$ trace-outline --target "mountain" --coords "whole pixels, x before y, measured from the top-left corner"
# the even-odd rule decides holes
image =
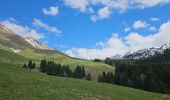
[[[4,26],[2,25],[0,25],[0,44],[9,48],[21,49],[22,50],[27,47],[29,48],[33,48],[32,47],[29,43],[25,42],[25,39],[17,35],[13,32]]]
[[[63,53],[57,50],[52,49],[42,43],[41,43],[34,39],[30,38],[24,38],[14,33],[14,32],[2,25],[0,25],[0,59],[6,62],[11,63],[11,62],[14,63],[21,65],[28,62],[29,59],[32,59],[38,65],[42,59],[52,60],[57,63],[66,64],[72,67],[73,69],[76,65],[80,65],[82,66],[84,65],[87,71],[87,72],[91,72],[92,75],[96,80],[99,73],[100,74],[104,71],[113,71],[114,67],[101,63],[92,62],[92,61],[75,58],[70,57]]]
[[[39,42],[36,40],[32,38],[29,37],[24,39],[34,47],[38,49],[51,50],[55,50],[51,48],[50,48],[46,45],[40,42]]]
[[[154,47],[146,49],[143,49],[136,52],[128,53],[130,54],[126,54],[121,58],[127,60],[133,59],[137,59],[135,60],[140,59],[147,58],[152,56],[158,53],[163,53],[166,48],[167,48],[169,47],[165,44],[163,45],[159,48],[154,48]]]
[[[166,44],[165,44],[163,45],[159,48],[151,47],[153,48],[148,48],[136,51],[131,50],[126,53],[122,56],[122,55],[117,54],[111,57],[113,60],[123,59],[126,60],[132,60],[133,58],[133,60],[137,59],[135,60],[140,59],[147,58],[154,55],[158,53],[163,53],[164,50],[170,47]]]
[[[121,55],[119,54],[117,54],[111,57],[113,60],[121,59]]]

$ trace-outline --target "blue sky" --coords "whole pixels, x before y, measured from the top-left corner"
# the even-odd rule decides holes
[[[5,25],[12,30],[18,34],[24,37],[32,37],[46,44],[51,48],[55,48],[71,56],[89,59],[110,57],[116,54],[124,54],[130,50],[137,50],[154,46],[154,47],[158,47],[162,44],[167,43],[167,45],[170,41],[167,37],[170,33],[170,27],[169,23],[170,17],[170,0],[1,0],[0,7],[0,19],[1,23]],[[161,38],[156,38],[159,36]]]

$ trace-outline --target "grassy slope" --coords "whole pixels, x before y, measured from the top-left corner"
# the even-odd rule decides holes
[[[97,79],[98,75],[102,73],[104,71],[113,71],[114,69],[114,67],[101,63],[95,63],[91,61],[85,60],[75,59],[67,56],[60,53],[50,52],[46,51],[48,52],[46,52],[35,51],[28,49],[24,51],[19,54],[26,57],[29,57],[35,61],[37,61],[37,63],[41,61],[39,60],[45,59],[43,58],[50,60],[57,62],[55,63],[67,64],[73,67],[71,68],[73,68],[77,65],[84,65],[86,68],[87,72],[90,72],[95,79]],[[30,55],[32,56],[29,56]]]
[[[85,65],[89,67],[109,67],[111,66],[101,63],[96,63],[86,60],[75,59],[67,56],[61,53],[51,52],[47,51],[43,52],[43,51],[40,52],[29,49],[26,49],[26,50],[20,53],[20,55],[24,55],[22,56],[33,58],[34,60],[38,60],[39,62],[39,60],[44,58],[56,61],[57,62],[59,62],[63,64],[68,64],[72,66],[79,65]]]
[[[2,49],[7,51],[10,52],[9,55],[8,56],[7,52],[6,52],[5,56],[1,57],[0,58],[1,59],[6,62],[21,64],[25,63],[25,59],[24,62],[22,59],[15,61],[16,59],[23,57],[27,59],[31,59],[39,65],[40,61],[43,59],[52,60],[56,62],[56,63],[67,64],[73,68],[77,65],[83,65],[85,66],[87,71],[85,72],[90,72],[92,76],[94,76],[95,79],[97,79],[98,74],[100,74],[104,71],[113,71],[114,69],[114,67],[101,63],[95,63],[91,61],[78,59],[73,58],[69,57],[66,55],[62,53],[57,51],[45,50],[38,50],[36,49],[31,45],[27,42],[21,37],[9,30],[8,32],[1,24],[0,27],[0,49]],[[9,48],[17,48],[23,51],[17,55],[15,55],[13,54],[12,53],[10,49],[9,51]],[[9,59],[7,57],[11,55],[14,57]],[[21,57],[17,56],[20,55]],[[1,50],[0,52],[1,54]]]
[[[26,49],[20,53],[18,54],[16,54],[9,50],[8,48],[1,45],[0,46],[0,60],[2,60],[4,62],[12,63],[22,65],[25,63],[27,63],[29,59],[32,59],[34,63],[35,61],[38,66],[40,62],[43,59],[52,60],[56,62],[56,63],[67,64],[71,66],[73,68],[77,65],[84,65],[86,68],[86,72],[90,72],[92,76],[92,78],[96,80],[97,79],[99,74],[100,74],[104,71],[113,71],[114,69],[114,67],[101,63],[95,63],[91,61],[85,60],[75,59],[67,56],[59,52],[48,51],[40,50]]]
[[[7,50],[0,49],[0,60],[1,62],[12,63],[16,65],[20,65],[20,66],[24,64],[22,63],[28,62],[29,59],[26,58],[22,56],[15,54],[16,53],[5,51]]]
[[[81,65],[85,65],[89,67],[101,67],[110,68],[111,66],[101,63],[96,63],[91,61],[78,59],[75,59],[67,56],[62,53],[58,52],[51,51],[45,50],[37,50],[26,48],[28,49],[26,49],[20,53],[17,53],[20,55],[26,57],[24,58],[33,59],[35,61],[39,62],[41,60],[45,58],[51,60],[53,60],[60,63],[65,64],[69,64],[70,66]],[[10,49],[0,44],[0,48],[1,50],[5,50],[9,52],[11,52],[11,50],[8,50]]]
[[[53,76],[49,76],[38,72],[34,72],[14,65],[4,63],[0,63],[0,100],[170,100],[170,96],[166,95],[148,92],[143,91],[135,89],[113,85],[106,84],[75,79],[58,77]]]

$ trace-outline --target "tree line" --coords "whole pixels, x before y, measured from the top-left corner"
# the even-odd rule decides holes
[[[95,59],[91,61],[95,62],[98,62],[107,64],[113,66],[114,64],[114,60],[108,57],[107,58],[103,60],[99,59]]]
[[[134,88],[141,89],[148,91],[154,92],[165,93],[170,94],[170,54],[170,49],[166,49],[163,54],[159,53],[151,57],[145,59],[126,61],[127,60],[122,60],[116,61],[114,62],[116,66],[115,74],[113,76],[111,72],[107,73],[103,72],[103,74],[99,76],[98,80],[99,82],[115,84]]]
[[[31,61],[33,60],[30,60],[28,64],[24,64],[23,66],[24,68],[33,69],[36,67],[36,64]]]
[[[59,63],[57,64],[53,61],[48,61],[44,59],[42,60],[41,61],[39,70],[43,73],[47,73],[47,75],[57,76],[66,77],[75,78],[82,79],[91,80],[91,75],[89,72],[86,76],[85,67],[83,66],[76,66],[76,68],[72,71],[69,66],[70,65],[62,65]],[[33,69],[35,68],[35,64],[34,62],[33,64],[31,59],[28,64],[29,65],[25,64],[22,66],[25,68]]]

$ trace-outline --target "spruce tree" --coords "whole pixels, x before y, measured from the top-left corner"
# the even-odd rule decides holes
[[[30,60],[28,64],[28,68],[31,69],[33,65],[32,62],[32,60]]]
[[[81,66],[77,66],[74,71],[74,78],[84,78],[83,76],[84,70],[83,72]]]
[[[47,62],[44,58],[42,61],[41,59],[40,67],[40,71],[44,73],[47,72]]]
[[[87,80],[91,81],[91,78],[90,71],[86,77],[86,81]]]
[[[81,77],[84,78],[85,76],[85,70],[84,65],[81,69]]]
[[[101,82],[106,83],[107,81],[107,77],[105,72],[104,71],[101,78]]]
[[[27,68],[27,65],[25,64],[24,63],[23,68]]]
[[[103,76],[99,75],[98,80],[98,82],[102,82],[101,79],[101,77]]]
[[[36,66],[35,62],[34,64],[33,62],[31,69],[34,69]]]

